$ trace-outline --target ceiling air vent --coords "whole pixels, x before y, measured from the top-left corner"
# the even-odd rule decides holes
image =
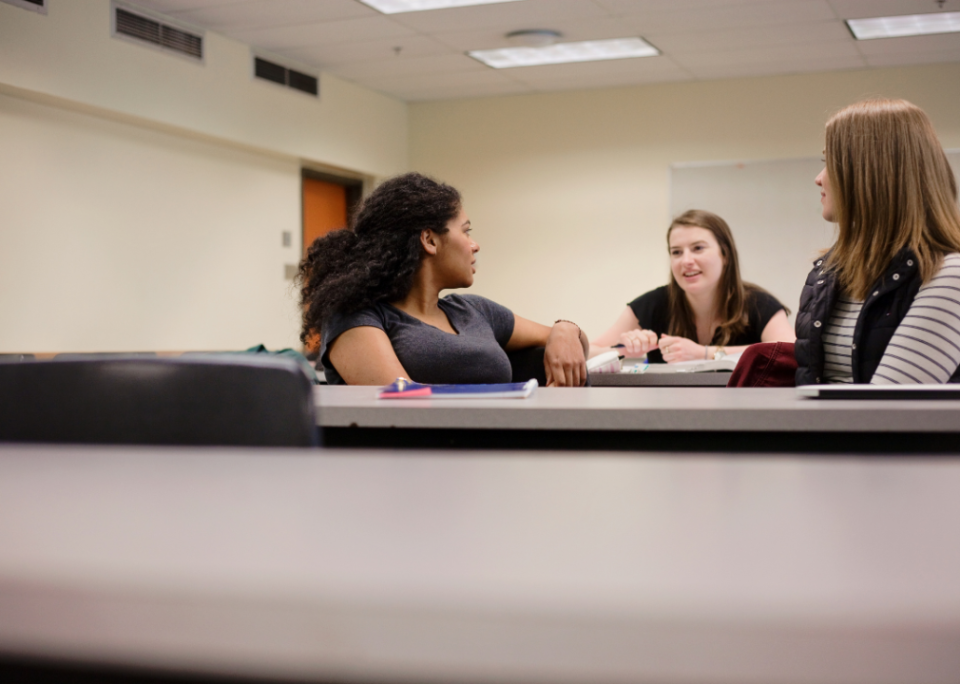
[[[146,42],[177,53],[199,60],[203,60],[203,36],[195,34],[115,5],[114,26],[115,34]]]
[[[317,77],[297,71],[276,63],[254,56],[254,73],[256,77],[267,80],[313,95],[318,97],[318,81]]]
[[[1,1],[11,5],[37,12],[43,14],[47,14],[47,0],[0,0]]]

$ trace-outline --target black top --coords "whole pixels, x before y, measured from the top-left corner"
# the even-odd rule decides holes
[[[761,334],[772,317],[785,308],[778,300],[767,292],[747,289],[747,302],[748,324],[743,332],[728,342],[726,346],[738,346],[754,344],[761,342]],[[646,293],[627,304],[638,319],[640,327],[655,332],[658,337],[663,334],[669,334],[669,301],[668,286],[662,286]],[[647,358],[649,363],[664,363],[661,352],[657,349],[649,351]],[[711,344],[717,344],[716,336]]]
[[[383,330],[387,335],[402,366],[416,382],[432,384],[503,383],[512,380],[511,365],[504,348],[513,333],[515,318],[510,310],[480,296],[451,294],[439,300],[439,305],[457,334],[448,333],[421,321],[389,304],[381,302],[352,314],[331,316],[322,327],[320,361],[329,384],[346,384],[329,361],[329,347],[343,332],[356,327],[369,326]]]

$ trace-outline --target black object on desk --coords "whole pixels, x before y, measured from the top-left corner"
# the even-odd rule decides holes
[[[114,356],[62,361],[58,360],[0,364],[0,441],[93,444],[186,445],[307,447],[319,445],[311,383],[293,360],[269,358],[156,358]]]

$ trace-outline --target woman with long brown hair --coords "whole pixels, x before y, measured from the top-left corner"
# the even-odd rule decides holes
[[[720,357],[741,352],[750,344],[771,341],[793,341],[794,335],[787,317],[788,311],[778,300],[761,288],[741,280],[737,252],[730,228],[722,218],[710,212],[692,209],[675,218],[666,232],[671,264],[671,282],[634,299],[610,328],[592,342],[596,347],[604,347],[622,344],[628,355],[635,356],[646,354],[649,362],[676,362]]]
[[[825,167],[814,182],[821,188],[822,218],[838,224],[838,239],[831,249],[815,263],[802,292],[797,321],[797,384],[840,383],[906,384],[960,382],[960,211],[956,179],[927,114],[905,100],[872,99],[853,104],[839,111],[826,124],[824,157]]]

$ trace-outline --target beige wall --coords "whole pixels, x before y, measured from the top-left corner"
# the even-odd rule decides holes
[[[666,281],[668,270],[663,237],[670,218],[670,164],[696,161],[774,159],[816,156],[822,150],[822,127],[830,112],[870,94],[908,98],[929,112],[946,147],[960,147],[960,64],[719,81],[411,104],[410,109],[410,167],[455,184],[463,193],[481,250],[475,291],[509,306],[519,314],[546,322],[562,317],[576,320],[594,336],[605,329],[633,297]],[[771,260],[808,259],[808,254],[769,254]]]
[[[0,351],[46,351],[237,349],[263,342],[271,347],[297,346],[299,328],[295,294],[284,276],[284,265],[298,262],[300,225],[300,168],[304,165],[368,179],[392,175],[407,168],[407,104],[324,75],[319,99],[252,78],[249,47],[208,32],[204,64],[110,37],[110,0],[51,0],[45,16],[0,3]],[[284,231],[293,233],[294,245],[281,247]]]

